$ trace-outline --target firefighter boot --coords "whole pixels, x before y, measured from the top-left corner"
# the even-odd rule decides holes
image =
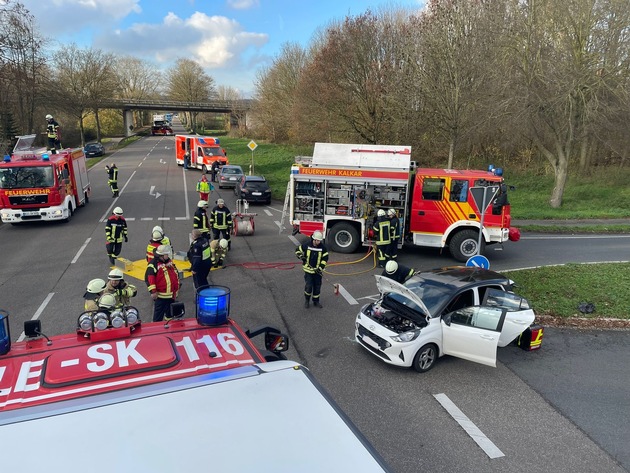
[[[310,304],[310,296],[305,296],[305,301],[304,308],[308,309]]]
[[[110,255],[109,257],[110,263],[111,265],[115,265],[115,259],[114,257]]]
[[[319,300],[319,298],[315,299],[314,297],[313,302],[314,307],[323,308]]]

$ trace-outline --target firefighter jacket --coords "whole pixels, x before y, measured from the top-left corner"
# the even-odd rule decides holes
[[[386,217],[379,217],[374,223],[373,227],[375,244],[379,245],[386,245],[391,243],[391,229],[390,220]]]
[[[116,287],[113,286],[111,280],[109,282],[108,280],[104,294],[110,294],[114,295],[116,299],[116,303],[115,307],[116,309],[128,306],[130,305],[130,298],[135,297],[137,293],[137,289],[135,285],[129,284],[125,281],[121,279]]]
[[[217,205],[212,210],[210,218],[210,224],[213,229],[222,230],[226,230],[232,226],[232,217],[230,212],[228,208],[224,205],[222,208]]]
[[[53,139],[58,139],[59,127],[59,123],[54,120],[52,120],[47,123],[46,133],[48,138]]]
[[[147,262],[150,262],[155,256],[155,250],[161,245],[171,245],[170,240],[166,235],[160,240],[155,240],[151,239],[147,245],[146,256]]]
[[[115,183],[117,182],[118,176],[118,168],[114,165],[110,166],[112,167],[107,168],[108,178],[109,176],[108,184]]]
[[[226,247],[225,249],[220,247],[219,242],[220,240],[217,239],[210,242],[211,262],[213,266],[222,265],[226,255],[227,255],[228,250]]]
[[[123,239],[127,238],[128,234],[127,226],[126,221],[122,216],[113,215],[108,218],[106,226],[106,238],[107,242],[112,243],[122,243]]]
[[[210,184],[207,180],[201,180],[197,182],[196,190],[197,192],[207,194],[213,189]]]
[[[211,264],[211,253],[210,244],[207,238],[202,236],[192,241],[187,256],[191,264],[190,270],[195,273],[204,271],[209,269]]]
[[[390,236],[391,242],[394,242],[399,240],[401,236],[400,227],[400,220],[395,216],[390,218]]]
[[[148,265],[145,274],[145,282],[150,293],[157,292],[158,298],[169,299],[175,299],[178,294],[180,286],[178,271],[174,263],[170,260],[166,262],[160,261],[156,256]]]
[[[93,299],[86,299],[84,303],[84,309],[87,313],[88,310],[89,312],[96,311],[99,309],[97,301],[100,296],[96,295],[97,296]]]
[[[388,274],[384,269],[382,275],[395,281],[401,284],[403,284],[415,274],[415,270],[399,264],[397,270],[392,274]]]
[[[319,246],[314,246],[312,238],[309,243],[304,243],[296,248],[295,253],[303,262],[303,271],[310,274],[321,274],[324,270],[327,264],[328,258],[328,252],[326,246],[323,242],[320,242]]]
[[[207,213],[204,208],[198,208],[195,213],[193,219],[193,228],[199,229],[203,233],[208,233],[210,228],[210,224]]]

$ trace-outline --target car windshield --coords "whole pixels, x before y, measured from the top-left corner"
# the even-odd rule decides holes
[[[235,168],[225,168],[225,166],[222,170],[222,174],[239,175],[243,174],[241,169]]]
[[[418,276],[408,281],[405,285],[421,299],[426,306],[432,316],[437,313],[438,310],[451,299],[453,292],[452,288],[446,285],[438,283],[434,281],[424,279]]]
[[[268,189],[269,188],[267,182],[263,181],[246,181],[243,186],[244,187],[251,190],[258,191],[264,191]]]
[[[100,145],[96,144],[87,144],[84,148],[88,150],[99,149]]]
[[[45,167],[25,167],[0,169],[0,188],[7,189],[31,188],[40,187],[52,187],[54,184],[54,178],[52,166]]]

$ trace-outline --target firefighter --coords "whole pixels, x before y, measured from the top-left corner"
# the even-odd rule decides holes
[[[98,310],[98,305],[97,301],[104,292],[106,288],[106,283],[103,279],[97,278],[98,279],[93,279],[87,284],[86,291],[83,296],[85,300],[84,305],[84,311],[94,311]]]
[[[391,229],[390,231],[391,224],[384,209],[379,209],[377,213],[377,218],[374,222],[373,226],[374,238],[376,249],[378,264],[379,268],[384,268],[386,262],[389,258],[388,256],[389,246],[391,242]]]
[[[105,165],[108,175],[108,184],[112,192],[112,198],[118,197],[119,193],[117,181],[118,179],[118,168],[114,162],[111,166]]]
[[[398,244],[399,240],[401,236],[400,231],[400,221],[398,217],[395,209],[391,208],[387,212],[388,217],[390,221],[390,238],[391,242],[387,251],[388,258],[391,260],[395,260],[397,258]]]
[[[211,253],[210,244],[207,238],[197,229],[192,229],[192,241],[187,254],[188,259],[191,265],[190,270],[192,274],[195,290],[208,285],[208,276],[211,266]]]
[[[322,275],[328,260],[328,251],[323,241],[323,233],[315,230],[309,242],[298,246],[295,252],[298,258],[302,260],[302,267],[304,272],[305,286],[304,292],[305,298],[304,308],[309,308],[310,299],[312,298],[314,307],[322,308],[320,301],[320,293],[322,281]]]
[[[197,205],[197,209],[194,215],[193,220],[193,229],[199,229],[208,239],[210,236],[210,225],[209,218],[207,214],[208,202],[203,200],[200,200]]]
[[[116,300],[115,308],[122,308],[130,305],[130,298],[136,296],[137,292],[136,286],[128,283],[124,280],[124,274],[122,270],[115,268],[109,272],[107,286],[106,284],[105,294],[111,294],[115,296]]]
[[[47,124],[46,131],[48,147],[52,154],[56,154],[56,150],[61,149],[60,136],[60,127],[58,123],[51,114],[47,114],[46,117]]]
[[[153,322],[156,322],[171,318],[170,307],[176,300],[180,287],[179,275],[177,268],[171,259],[171,247],[167,245],[160,245],[155,252],[155,256],[148,265],[145,274],[145,282],[154,302]]]
[[[126,221],[123,215],[123,211],[121,207],[115,207],[113,210],[113,214],[108,219],[106,225],[106,248],[111,265],[115,265],[115,260],[121,252],[123,239],[128,243],[128,233]]]
[[[190,153],[188,150],[184,153],[183,166],[186,171],[189,167],[190,163]]]
[[[229,245],[228,241],[224,239],[218,240],[212,240],[210,243],[211,259],[211,263],[213,268],[217,268],[223,266],[225,258],[229,249]]]
[[[113,294],[105,293],[100,296],[97,302],[98,310],[99,311],[105,312],[109,315],[116,307],[116,298]]]
[[[211,176],[212,182],[217,182],[218,175],[220,166],[219,160],[217,159],[212,163],[211,168]]]
[[[196,190],[199,194],[200,200],[208,202],[209,200],[210,192],[214,190],[214,188],[211,183],[209,183],[205,174],[204,174],[198,182],[196,186]]]
[[[217,204],[212,210],[210,216],[210,223],[212,230],[212,240],[218,240],[222,236],[228,243],[228,249],[231,249],[231,245],[230,234],[233,223],[231,213],[229,209],[225,205],[224,199],[218,199]]]
[[[155,225],[152,230],[152,236],[147,246],[146,257],[148,263],[153,259],[155,255],[154,253],[158,246],[163,245],[171,245],[170,239],[164,233],[162,227]]]
[[[415,274],[415,270],[400,264],[393,260],[388,261],[382,274],[382,276],[385,276],[401,284],[403,284]]]

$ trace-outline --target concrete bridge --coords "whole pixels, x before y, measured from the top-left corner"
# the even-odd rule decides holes
[[[227,113],[234,115],[238,113],[245,115],[252,105],[253,100],[249,99],[222,101],[218,100],[205,102],[189,102],[154,99],[146,100],[124,99],[111,99],[101,103],[99,108],[117,108],[123,110],[123,124],[126,136],[131,136],[132,132],[130,126],[133,122],[132,110],[147,110],[177,112],[183,111],[202,112]]]

